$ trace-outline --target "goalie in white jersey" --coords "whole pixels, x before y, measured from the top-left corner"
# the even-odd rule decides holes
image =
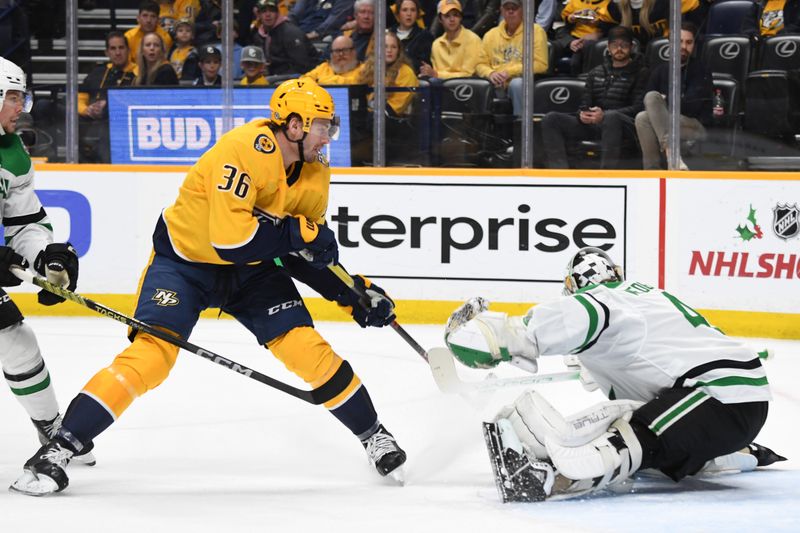
[[[622,270],[599,248],[583,248],[569,261],[563,298],[534,307],[523,317],[509,317],[504,313],[488,311],[488,302],[474,297],[455,312],[448,323],[445,339],[455,357],[472,368],[490,368],[505,360],[535,371],[539,355],[573,355],[611,401],[604,402],[566,419],[536,391],[527,392],[483,427],[503,501],[532,501],[572,497],[624,484],[635,472],[646,468],[659,470],[676,481],[700,471],[704,466],[738,460],[736,469],[746,469],[784,459],[757,445],[750,445],[765,423],[771,393],[759,354],[713,327],[698,313],[671,294],[646,284],[624,280]]]

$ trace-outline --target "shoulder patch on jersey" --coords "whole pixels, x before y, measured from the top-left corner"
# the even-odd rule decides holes
[[[276,148],[275,144],[269,136],[265,134],[259,134],[256,138],[254,142],[254,148],[255,150],[266,154],[270,154],[274,152]]]

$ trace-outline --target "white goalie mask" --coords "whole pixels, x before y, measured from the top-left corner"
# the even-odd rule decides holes
[[[4,103],[8,91],[20,91],[23,95],[24,99],[23,112],[29,112],[32,107],[33,102],[32,95],[27,91],[26,84],[26,76],[23,70],[14,63],[0,56],[0,106]]]
[[[608,282],[620,282],[625,280],[622,268],[614,263],[612,259],[601,249],[593,247],[586,247],[579,250],[568,262],[563,291],[563,295],[571,295],[588,286]]]

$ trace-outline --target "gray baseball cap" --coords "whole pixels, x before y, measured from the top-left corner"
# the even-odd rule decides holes
[[[241,56],[241,62],[245,62],[266,63],[263,48],[256,46],[247,46],[242,49]]]

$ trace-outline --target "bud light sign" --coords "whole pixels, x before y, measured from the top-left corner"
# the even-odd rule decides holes
[[[222,90],[201,88],[160,88],[156,89],[112,89],[108,94],[112,164],[146,164],[191,165],[223,135]],[[233,127],[238,126],[255,119],[271,117],[268,103],[274,88],[240,88],[233,91]],[[328,88],[341,121],[339,140],[331,142],[328,155],[332,167],[350,167],[350,142],[348,89],[344,88]]]

